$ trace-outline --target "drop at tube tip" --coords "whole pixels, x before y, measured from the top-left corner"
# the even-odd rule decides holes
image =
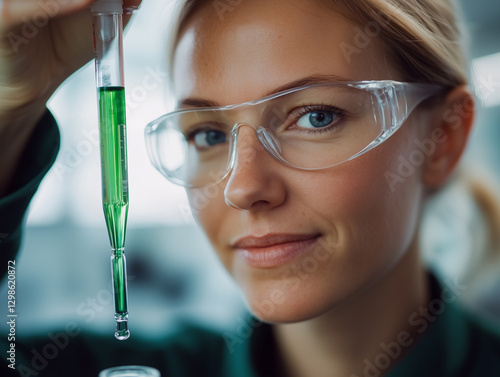
[[[129,338],[130,336],[130,332],[128,329],[128,323],[126,318],[116,318],[116,327],[115,338],[119,340],[125,340]]]

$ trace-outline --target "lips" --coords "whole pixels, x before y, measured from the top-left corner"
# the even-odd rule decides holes
[[[280,266],[311,250],[313,246],[317,241],[320,235],[318,234],[269,234],[261,237],[247,236],[239,239],[232,244],[240,257],[248,264],[253,267],[264,268],[271,268]]]

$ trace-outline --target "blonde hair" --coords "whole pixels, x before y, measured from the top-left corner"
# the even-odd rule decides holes
[[[381,26],[381,37],[388,48],[393,62],[403,73],[407,81],[416,82],[431,82],[453,87],[467,83],[467,65],[461,42],[461,34],[457,24],[456,15],[457,11],[449,0],[359,0],[355,1],[343,0],[329,0],[339,11],[352,21],[363,24],[374,21]]]

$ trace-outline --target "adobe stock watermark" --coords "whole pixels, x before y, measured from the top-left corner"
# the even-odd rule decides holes
[[[242,0],[215,0],[211,2],[218,16],[220,21],[223,21],[225,17],[226,13],[230,13],[239,5],[244,1]]]
[[[353,55],[358,55],[371,44],[372,40],[380,35],[383,27],[387,27],[391,21],[382,14],[378,12],[372,21],[366,23],[363,28],[356,26],[354,28],[354,35],[352,43],[342,41],[339,46],[348,64],[351,63]],[[381,20],[378,23],[375,19]]]
[[[432,132],[430,137],[423,140],[414,139],[413,141],[414,149],[409,154],[407,158],[401,155],[398,158],[398,163],[397,172],[386,171],[384,174],[386,181],[390,188],[391,192],[395,192],[397,184],[402,183],[415,172],[417,167],[422,165],[425,161],[427,157],[431,156],[436,150],[437,145],[445,142],[448,137],[442,128],[435,128]]]
[[[491,98],[500,87],[500,81],[495,80],[493,74],[489,74],[486,78],[484,75],[476,76],[476,80],[475,84],[478,92],[479,98],[482,104],[488,104]]]
[[[58,180],[62,182],[65,176],[75,170],[87,157],[91,155],[95,148],[99,148],[100,144],[100,137],[99,130],[97,127],[92,129],[83,129],[81,132],[82,136],[74,146],[64,146],[61,150],[60,155],[52,169]],[[163,82],[167,79],[167,73],[161,70],[158,65],[154,68],[148,65],[145,69],[145,73],[141,80],[141,83],[131,88],[126,88],[126,104],[127,112],[135,108],[148,99],[150,93],[159,88]],[[96,119],[99,117],[96,109]]]
[[[286,286],[286,293],[295,292],[305,280],[309,279],[318,269],[323,264],[333,255],[336,245],[332,243],[329,243],[322,238],[319,238],[314,248],[309,255],[298,262],[293,264],[283,272],[281,279]],[[272,315],[277,305],[283,304],[286,298],[284,290],[285,289],[277,288],[270,292],[269,298],[256,303],[260,310],[255,312],[258,316],[265,315]]]
[[[23,364],[19,364],[17,370],[22,377],[38,376],[49,364],[51,360],[57,358],[61,351],[67,348],[70,342],[70,339],[76,337],[82,331],[76,322],[70,321],[65,326],[64,330],[56,333],[51,332],[46,336],[50,339],[40,349],[32,348],[30,352],[31,354],[31,361],[29,367]]]
[[[398,165],[395,171],[385,171],[384,177],[391,191],[394,192],[398,184],[402,183],[413,174],[414,174],[418,167],[422,165],[428,157],[434,154],[439,144],[445,143],[448,140],[449,136],[441,126],[432,130],[430,137],[422,140],[413,139],[413,150],[405,157],[401,155],[398,158]],[[470,98],[463,104],[455,104],[452,108],[445,111],[443,115],[443,120],[446,124],[446,127],[453,131],[459,129],[463,124],[463,119],[474,110],[474,100]]]
[[[94,321],[98,313],[102,312],[106,307],[110,307],[113,300],[113,295],[111,291],[107,289],[101,289],[96,295],[95,297],[89,297],[83,302],[78,305],[76,309],[76,313],[80,316],[85,317],[85,322],[90,323]]]
[[[203,187],[191,190],[190,195],[190,205],[182,204],[179,207],[181,215],[186,223],[189,223],[191,219],[191,214],[196,215],[201,211],[207,207],[211,200],[215,198],[225,191],[225,184],[223,180],[221,182]],[[252,163],[260,154],[265,153],[274,159],[264,146],[260,140],[254,143],[245,143],[241,146],[241,138],[239,138],[237,144],[236,151],[237,155],[235,158],[239,161],[243,161],[246,163]],[[286,123],[288,119],[286,115],[275,107],[270,110],[269,118],[264,121],[267,129],[278,129],[281,125]],[[216,172],[205,172],[211,178],[207,181],[217,182],[224,174],[223,170]],[[267,138],[266,142],[270,144],[269,140],[275,138]],[[280,145],[274,145],[279,151]],[[227,174],[232,174],[232,171]]]
[[[57,15],[60,11],[61,5],[68,4],[71,0],[39,0],[38,3],[39,10],[34,13],[30,20],[26,16],[21,19],[23,23],[20,28],[19,33],[8,32],[7,37],[15,53],[19,52],[21,46],[29,43],[38,34],[40,29],[46,26],[51,18]]]
[[[408,323],[413,334],[421,334],[445,312],[447,305],[456,301],[468,287],[460,284],[456,279],[453,283],[448,280],[444,280],[440,297],[431,300],[425,307],[421,307],[410,315],[408,319]],[[408,331],[401,331],[392,342],[387,343],[383,342],[379,344],[381,351],[372,359],[364,359],[363,364],[364,368],[362,377],[380,377],[382,373],[393,365],[404,352],[405,348],[411,346],[415,341],[414,336]],[[353,373],[350,377],[361,377]]]
[[[168,77],[167,72],[160,69],[159,65],[156,65],[156,67],[147,66],[145,69],[146,72],[143,76],[140,84],[136,85],[131,88],[126,88],[126,106],[127,110],[129,110],[137,108],[139,104],[147,100],[151,92],[157,90]]]
[[[92,153],[94,149],[99,147],[99,142],[100,138],[99,131],[96,127],[95,129],[83,129],[81,132],[83,136],[74,146],[66,146],[60,151],[60,156],[54,164],[53,171],[59,182],[62,182],[66,174],[70,173],[79,166],[84,160],[87,157]]]
[[[225,190],[225,185],[223,181],[219,182],[220,183],[205,186],[200,188],[190,189],[190,200],[189,204],[182,203],[178,207],[184,222],[189,223],[191,219],[191,215],[196,216],[209,205],[210,201],[220,195]],[[220,177],[225,173],[221,171],[217,173],[213,172],[207,173],[213,181],[218,181]]]
[[[190,204],[182,204],[178,207],[180,211],[181,215],[185,222],[189,222],[192,214],[196,216],[209,205],[210,201],[224,193],[226,185],[225,181],[223,180],[216,184],[206,185],[206,186],[190,190]],[[250,144],[246,144],[240,147],[237,147],[237,159],[246,163],[251,163],[255,160],[259,153],[269,153],[260,142]],[[206,173],[211,181],[216,182],[225,174],[223,170],[216,172],[214,171]],[[231,170],[228,174],[232,174]]]
[[[311,252],[311,254],[299,262],[294,264],[282,273],[281,280],[288,286],[285,288],[275,288],[270,292],[269,297],[257,303],[255,306],[261,308],[254,311],[257,317],[263,317],[271,315],[275,312],[276,308],[284,303],[288,295],[296,291],[304,281],[308,279],[317,271],[321,264],[327,260],[332,256],[335,249],[335,245],[327,242],[320,237],[317,244]],[[235,330],[231,332],[227,331],[223,333],[223,338],[230,353],[233,353],[237,347],[245,342],[252,334],[255,328],[261,325],[262,322],[251,316],[245,319],[240,316],[236,319]]]
[[[71,339],[76,337],[83,331],[76,321],[68,321],[63,330],[58,332],[49,332],[47,336],[48,340],[43,346],[30,349],[30,355],[31,359],[29,365],[19,364],[17,370],[22,377],[35,377],[40,375],[40,373],[48,367],[51,361],[55,359],[69,346]],[[96,313],[101,312],[107,307],[111,307],[113,296],[111,291],[107,289],[102,289],[93,297],[89,297],[83,302],[77,305],[75,312],[80,316],[85,318],[85,322],[90,323],[96,319]]]

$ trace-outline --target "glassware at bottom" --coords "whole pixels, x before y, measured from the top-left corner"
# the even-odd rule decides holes
[[[129,365],[131,366],[121,366],[109,368],[104,370],[100,372],[98,377],[160,377],[160,372],[153,368],[145,366]]]

